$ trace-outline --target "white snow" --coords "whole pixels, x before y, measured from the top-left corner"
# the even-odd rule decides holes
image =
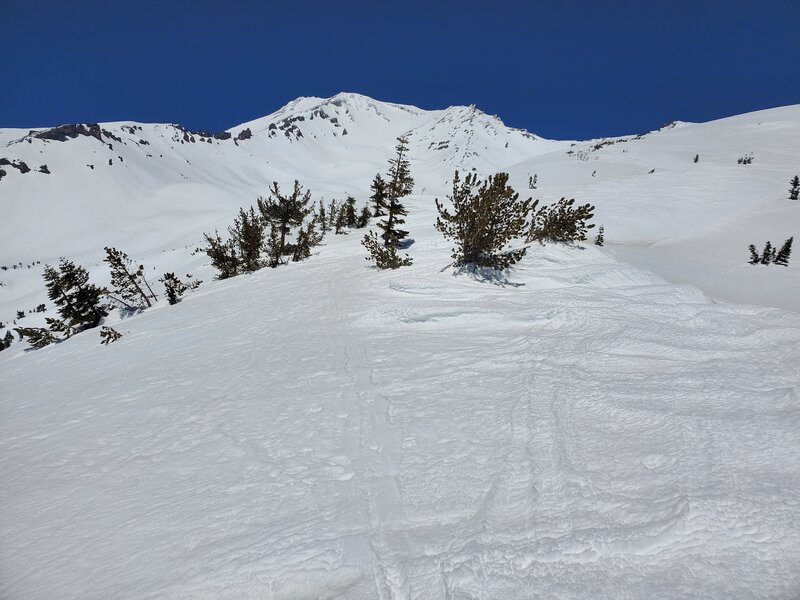
[[[37,352],[22,352],[20,343],[0,354],[0,597],[12,599],[199,598],[790,598],[800,593],[800,444],[798,268],[747,266],[746,245],[797,235],[799,206],[784,198],[797,165],[800,107],[786,107],[704,124],[684,124],[591,151],[598,142],[556,142],[514,130],[468,106],[429,112],[345,93],[330,99],[305,98],[250,124],[252,140],[179,143],[183,133],[166,125],[103,125],[126,141],[110,149],[93,138],[0,146],[0,157],[48,165],[53,174],[9,172],[0,187],[8,222],[0,264],[55,261],[62,253],[90,267],[95,281],[104,282],[103,245],[116,245],[151,268],[193,273],[206,282],[176,307],[164,304],[128,319],[112,318],[123,339],[101,347],[96,329]],[[368,268],[358,232],[332,237],[306,262],[217,282],[204,254],[191,255],[203,232],[228,225],[239,206],[252,204],[274,178],[287,186],[296,177],[326,201],[352,192],[363,203],[374,172],[384,171],[396,135],[410,130],[415,194],[408,200],[413,266],[386,273]],[[434,197],[444,198],[453,169],[508,170],[517,189],[526,194],[528,174],[538,173],[538,189],[528,192],[548,203],[565,195],[596,204],[608,247],[533,246],[517,270],[488,282],[450,272],[450,245],[434,229]],[[45,301],[40,266],[0,272],[0,320]],[[297,115],[302,137],[269,136],[269,125]],[[736,165],[737,156],[754,152],[753,165]]]

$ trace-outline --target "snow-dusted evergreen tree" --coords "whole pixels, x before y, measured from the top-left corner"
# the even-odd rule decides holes
[[[800,178],[796,174],[790,181],[789,199],[793,200],[797,200],[800,196]]]
[[[334,224],[334,230],[335,234],[343,234],[347,233],[343,230],[346,228],[347,220],[347,210],[346,205],[342,204],[338,209],[335,219]]]
[[[604,227],[605,226],[601,225],[599,226],[597,234],[595,238],[595,245],[602,246],[604,245]]]
[[[268,200],[258,198],[258,207],[265,221],[276,228],[278,233],[278,255],[282,257],[286,252],[287,237],[291,232],[292,228],[300,226],[311,211],[309,204],[311,200],[310,191],[305,191],[296,179],[291,194],[285,195],[281,193],[278,183],[274,181],[270,191],[270,196]]]
[[[788,266],[793,240],[793,236],[786,240],[782,246],[773,260],[774,264],[777,264],[783,266]]]
[[[97,326],[102,318],[108,314],[107,309],[102,302],[103,290],[88,282],[89,276],[87,270],[62,257],[58,269],[45,265],[43,276],[45,280],[49,299],[57,305],[59,314],[66,324],[78,330]]]
[[[378,223],[378,227],[382,230],[381,238],[385,247],[393,246],[397,247],[407,236],[408,232],[397,228],[405,222],[403,218],[408,214],[400,199],[410,194],[413,189],[414,181],[410,173],[410,163],[407,157],[408,153],[408,139],[402,136],[397,138],[396,155],[389,161],[390,165],[386,193],[386,218]]]
[[[377,173],[370,186],[372,193],[370,200],[373,206],[373,212],[372,216],[376,217],[385,216],[387,195],[386,191],[387,187],[386,181],[382,178],[380,174]]]
[[[330,228],[328,220],[328,216],[324,205],[321,199],[319,202],[319,208],[317,217],[320,227],[321,234],[324,236]]]
[[[211,260],[212,265],[218,270],[218,279],[224,279],[238,275],[240,271],[236,245],[232,240],[223,241],[216,230],[214,235],[204,234],[207,245],[204,250]]]
[[[105,247],[106,257],[104,261],[108,263],[111,274],[111,283],[115,293],[110,297],[130,308],[144,309],[150,307],[157,299],[146,280],[143,265],[135,266],[127,254],[112,247]]]
[[[455,243],[452,256],[456,266],[471,265],[503,270],[520,260],[525,253],[525,248],[512,250],[507,247],[510,242],[523,235],[531,208],[531,199],[520,200],[519,195],[508,183],[508,173],[499,173],[481,182],[475,173],[467,175],[463,183],[457,170],[453,180],[452,195],[448,197],[452,205],[452,211],[446,208],[436,199],[438,214],[435,227],[447,238]]]
[[[231,238],[237,249],[238,255],[238,267],[241,272],[254,272],[263,266],[260,256],[264,241],[265,222],[255,211],[251,205],[249,212],[240,207],[239,213],[229,231]]]

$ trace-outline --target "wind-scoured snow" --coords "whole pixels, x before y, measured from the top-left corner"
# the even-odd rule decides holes
[[[163,302],[132,318],[109,317],[123,338],[103,347],[96,329],[36,352],[21,352],[22,343],[0,353],[0,597],[9,599],[314,598],[792,598],[800,594],[800,376],[800,315],[797,309],[798,269],[746,265],[746,245],[795,235],[799,208],[783,197],[797,160],[798,106],[702,124],[684,124],[593,149],[599,142],[553,142],[511,129],[468,106],[432,112],[341,94],[329,100],[302,98],[250,128],[252,139],[183,142],[183,131],[168,125],[103,124],[126,143],[82,137],[65,142],[24,141],[0,147],[0,157],[48,165],[52,175],[8,169],[0,193],[14,226],[0,252],[8,262],[53,261],[62,253],[90,267],[95,281],[103,282],[102,246],[115,244],[146,265],[153,281],[166,270],[192,273],[206,282],[174,307]],[[368,267],[359,232],[329,237],[308,261],[216,282],[206,256],[194,252],[204,231],[229,224],[239,206],[252,204],[273,178],[289,186],[295,176],[325,200],[352,192],[363,203],[374,172],[384,172],[397,134],[410,131],[415,192],[408,200],[413,266],[386,272]],[[566,196],[595,203],[608,246],[532,246],[518,268],[501,276],[452,274],[449,243],[434,230],[434,197],[444,198],[454,159],[462,169],[508,169],[517,190],[548,202]],[[0,272],[3,319],[45,300],[40,266]],[[354,118],[346,137],[327,119],[295,122],[303,137],[269,136],[269,124],[317,110]],[[485,138],[486,149],[471,161],[462,150]],[[458,142],[437,155],[432,140]],[[736,165],[737,156],[754,152],[753,165]],[[531,145],[504,155],[505,144]],[[762,305],[723,302],[727,295]],[[525,189],[536,172],[537,190]]]

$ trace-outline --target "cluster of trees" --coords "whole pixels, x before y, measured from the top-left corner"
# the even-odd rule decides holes
[[[749,264],[754,265],[764,265],[775,264],[783,266],[788,266],[793,240],[793,236],[786,240],[780,249],[772,245],[770,241],[767,241],[761,253],[759,254],[754,244],[750,244],[748,248],[750,253],[750,257]]]
[[[737,164],[741,164],[746,165],[752,164],[752,163],[754,159],[754,156],[751,152],[750,154],[742,156],[741,157],[737,159]]]
[[[790,180],[789,199],[793,200],[797,200],[800,196],[800,178],[797,174]]]
[[[21,340],[26,339],[30,346],[37,349],[68,338],[82,331],[97,327],[113,308],[134,312],[144,310],[152,306],[158,299],[146,278],[144,266],[135,264],[125,253],[112,247],[105,247],[106,256],[104,260],[109,266],[111,274],[111,289],[97,286],[89,282],[89,273],[85,268],[65,258],[61,259],[57,268],[46,264],[43,273],[48,296],[57,308],[58,318],[46,317],[47,327],[20,327],[14,328]],[[164,283],[169,304],[178,303],[185,292],[200,285],[199,280],[186,284],[172,273],[168,273],[160,280]],[[102,344],[116,341],[122,335],[108,327],[103,327],[101,332]]]
[[[368,253],[367,259],[375,262],[377,267],[383,269],[394,269],[412,264],[412,259],[406,254],[400,256],[397,250],[405,247],[408,231],[399,228],[406,222],[404,218],[408,213],[401,200],[413,191],[414,181],[410,171],[410,163],[408,159],[408,139],[403,136],[397,138],[396,154],[389,162],[389,169],[386,182],[378,173],[372,183],[371,188],[373,194],[370,199],[374,206],[373,216],[384,218],[377,223],[380,234],[371,231],[363,237],[362,242]]]

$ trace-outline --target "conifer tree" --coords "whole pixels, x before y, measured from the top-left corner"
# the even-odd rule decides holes
[[[356,224],[356,228],[365,228],[369,225],[369,220],[371,217],[371,213],[369,208],[366,204],[362,209],[358,216]]]
[[[62,339],[67,339],[71,337],[77,332],[75,328],[64,322],[63,320],[47,317],[46,320],[48,327],[51,332],[62,334]]]
[[[772,245],[770,241],[767,241],[764,248],[761,259],[760,264],[766,265],[770,264],[775,258],[775,250]]]
[[[100,334],[101,340],[101,344],[107,345],[116,341],[122,337],[122,334],[118,332],[112,328],[107,326],[102,326]]]
[[[750,253],[750,257],[749,264],[756,265],[760,263],[761,259],[754,244],[751,244],[747,247]]]
[[[575,207],[573,199],[567,200],[562,197],[556,204],[542,207],[534,213],[527,241],[538,241],[543,245],[546,241],[557,242],[585,241],[588,229],[594,228],[594,224],[586,224],[594,215],[594,206],[589,203]],[[537,202],[531,207],[535,209]]]
[[[595,240],[594,244],[602,247],[604,244],[604,226],[600,224]]]
[[[384,246],[374,232],[371,231],[362,238],[362,245],[367,249],[368,255],[365,260],[371,260],[375,262],[377,267],[381,269],[395,269],[403,266],[407,266],[412,263],[412,259],[406,254],[402,257],[397,254],[396,246],[392,245],[388,247]]]
[[[143,265],[139,265],[134,269],[133,264],[127,254],[112,247],[105,247],[106,257],[104,261],[108,263],[111,271],[111,282],[117,295],[127,307],[142,309],[151,307],[156,298],[145,278]]]
[[[343,230],[346,226],[347,221],[346,206],[342,204],[339,208],[335,218],[334,227],[335,234],[342,234],[346,233]]]
[[[396,248],[409,233],[397,227],[405,222],[403,218],[408,214],[400,199],[410,194],[413,189],[414,181],[410,174],[410,164],[407,157],[408,151],[408,139],[402,136],[397,138],[396,155],[389,161],[390,165],[386,193],[386,218],[377,224],[382,231],[381,237],[386,248],[393,244]]]
[[[177,304],[181,300],[182,295],[190,288],[185,284],[172,272],[169,272],[164,274],[160,281],[165,285],[165,293],[169,304],[172,305]]]
[[[62,257],[58,269],[45,265],[43,276],[45,280],[49,299],[56,304],[60,316],[69,326],[78,329],[95,327],[108,313],[106,308],[102,303],[103,290],[88,282],[88,272],[82,267]]]
[[[317,217],[319,223],[322,236],[329,230],[329,226],[327,214],[322,199],[319,202],[319,211]]]
[[[283,253],[283,248],[281,245],[281,240],[278,226],[273,223],[270,227],[270,234],[266,242],[265,248],[267,253],[268,267],[275,268],[281,264]]]
[[[5,346],[6,348],[10,347],[13,342],[13,335],[10,330],[7,330],[5,335],[4,338]]]
[[[786,240],[782,246],[773,260],[774,264],[777,264],[783,266],[788,266],[791,250],[793,240],[793,236]]]
[[[213,266],[219,271],[218,276],[219,279],[224,279],[235,276],[239,274],[239,260],[236,247],[232,240],[224,241],[220,238],[219,234],[216,230],[214,235],[204,234],[207,244],[205,252],[211,260]]]
[[[348,195],[346,199],[343,207],[344,213],[345,225],[350,228],[356,228],[357,216],[355,206],[357,200],[353,197]]]
[[[265,223],[251,205],[249,212],[240,207],[239,213],[233,224],[229,229],[232,242],[236,245],[238,252],[238,264],[241,271],[246,273],[255,271],[262,267],[260,255],[264,240]]]
[[[332,199],[329,205],[328,212],[328,219],[329,229],[334,229],[337,218],[338,218],[339,212],[338,204],[335,199]]]
[[[793,200],[797,200],[800,196],[800,178],[797,174],[790,181],[789,199]]]
[[[274,181],[270,190],[270,198],[266,200],[262,198],[258,198],[258,207],[265,221],[278,229],[278,257],[286,254],[286,239],[292,228],[301,225],[312,209],[308,206],[311,199],[309,191],[303,192],[302,186],[295,179],[293,191],[287,195],[281,194],[278,183]]]
[[[21,340],[26,340],[33,349],[40,349],[58,341],[60,341],[47,328],[31,327],[20,327],[14,329],[20,337]]]
[[[380,174],[377,173],[370,186],[372,193],[370,200],[373,205],[373,216],[376,217],[384,216],[386,207],[386,198],[387,184]]]
[[[507,248],[508,243],[522,235],[532,206],[531,199],[519,200],[519,194],[508,185],[508,173],[499,173],[480,182],[476,174],[468,174],[462,182],[457,170],[453,180],[452,195],[448,197],[452,205],[452,213],[436,200],[438,215],[435,226],[446,237],[456,244],[452,255],[455,266],[472,265],[503,270],[520,260],[525,253],[525,249],[511,250]]]

